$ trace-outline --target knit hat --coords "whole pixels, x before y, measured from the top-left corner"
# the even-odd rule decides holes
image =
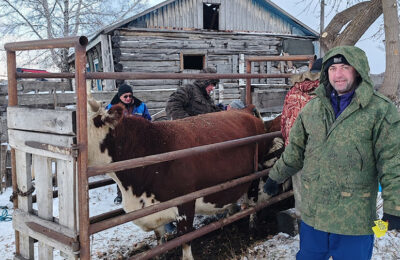
[[[349,65],[351,66],[343,55],[339,54],[330,58],[325,62],[324,66],[325,70],[328,70],[331,65],[336,64],[344,64]]]
[[[245,106],[241,100],[234,100],[230,103],[230,107],[233,109],[241,109],[245,108]]]
[[[319,58],[315,60],[310,70],[311,72],[316,73],[321,71],[322,65],[322,61],[323,59],[321,58]]]
[[[219,79],[207,79],[203,81],[204,87],[206,87],[211,84],[213,84],[215,86],[219,83]],[[208,67],[201,70],[201,73],[217,73],[217,70],[213,68],[209,67]]]
[[[126,93],[130,93],[133,94],[132,88],[131,86],[126,84],[122,84],[118,89],[118,94],[117,92],[118,97],[120,97],[124,94]]]

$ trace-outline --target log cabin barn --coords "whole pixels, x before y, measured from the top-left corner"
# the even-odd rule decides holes
[[[118,72],[197,73],[205,67],[215,67],[218,73],[242,73],[246,71],[245,58],[251,56],[290,55],[307,55],[317,53],[319,34],[268,0],[167,0],[132,17],[104,28],[91,38],[87,50],[87,71]],[[149,95],[141,98],[147,103],[151,113],[157,112],[164,107],[169,94],[179,86],[186,83],[186,80],[126,80],[136,91],[148,91]],[[256,88],[253,95],[254,104],[264,107],[263,111],[281,111],[287,87],[269,89],[269,96],[254,97],[254,93],[264,93],[267,86],[286,84],[287,79],[252,79],[252,83]],[[244,99],[244,80],[221,80],[214,94],[217,102],[227,104],[234,99]],[[281,62],[252,62],[252,73],[274,73],[285,72]],[[92,83],[95,90],[104,91],[115,90],[121,82],[112,80],[98,80]]]

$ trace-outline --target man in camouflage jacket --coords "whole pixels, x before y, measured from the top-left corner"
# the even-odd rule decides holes
[[[202,114],[221,111],[221,108],[214,104],[214,100],[210,96],[210,92],[214,89],[218,82],[218,80],[210,79],[212,80],[197,80],[192,84],[188,84],[178,88],[174,93],[172,93],[167,102],[166,109],[166,113],[169,118],[173,120],[197,115]],[[202,73],[216,73],[216,70],[212,68],[207,68],[202,71]]]
[[[331,256],[335,259],[371,259],[374,239],[372,229],[377,218],[376,207],[376,200],[379,180],[382,187],[384,218],[389,221],[389,229],[400,229],[400,116],[395,106],[384,96],[374,91],[372,82],[369,76],[369,67],[366,55],[361,49],[353,46],[340,46],[332,49],[324,57],[319,86],[314,92],[316,96],[301,111],[290,132],[290,141],[281,157],[274,166],[264,187],[264,191],[270,194],[276,193],[276,185],[302,169],[301,184],[302,203],[301,208],[300,248],[296,259],[327,259]]]

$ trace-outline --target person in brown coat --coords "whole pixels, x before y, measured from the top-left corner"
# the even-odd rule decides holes
[[[218,83],[217,79],[200,79],[191,84],[187,84],[183,86],[178,88],[174,93],[172,93],[167,102],[166,109],[166,113],[168,118],[173,120],[187,117],[202,114],[221,111],[222,109],[215,104],[213,99],[211,98],[210,93],[215,87]],[[201,71],[201,73],[216,73],[216,70],[212,68],[206,68]]]

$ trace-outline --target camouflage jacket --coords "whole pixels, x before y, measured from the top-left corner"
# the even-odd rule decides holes
[[[166,109],[167,116],[172,120],[179,119],[191,116],[213,112],[222,111],[219,107],[214,104],[214,100],[208,95],[205,89],[207,87],[203,81],[197,80],[192,84],[188,84],[178,88],[174,93],[172,93],[167,102]]]
[[[320,79],[321,84],[315,91],[316,96],[301,111],[290,133],[290,142],[281,157],[270,172],[270,177],[277,182],[281,182],[298,171],[302,168],[301,185],[301,195],[302,199],[301,210],[302,220],[316,229],[332,233],[348,235],[361,235],[372,234],[373,221],[377,219],[376,204],[378,181],[382,184],[384,204],[383,208],[385,213],[400,217],[400,117],[395,106],[385,97],[373,90],[373,85],[369,75],[369,66],[364,52],[356,47],[344,46],[332,49],[325,56]],[[341,53],[360,75],[362,80],[356,89],[354,98],[349,105],[336,120],[329,98],[331,88],[324,68],[325,60]]]

